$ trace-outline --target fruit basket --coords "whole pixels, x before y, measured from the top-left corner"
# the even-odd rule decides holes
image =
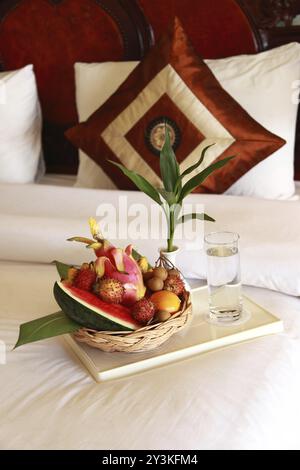
[[[156,308],[156,314],[150,312],[150,318],[144,327],[140,325],[133,331],[118,331],[100,330],[92,328],[84,327],[75,332],[73,336],[76,341],[87,344],[91,347],[99,349],[106,352],[123,352],[132,353],[149,351],[157,348],[167,341],[170,337],[184,328],[190,318],[191,312],[190,294],[185,287],[183,277],[177,268],[165,256],[160,256],[156,262],[154,268],[149,269],[144,257],[140,257],[138,263],[144,269],[143,278],[144,283],[148,286],[144,297],[133,305],[130,310],[135,314],[135,319],[141,321],[141,313],[140,309],[134,309],[142,304],[144,308],[142,314],[146,315],[149,301],[148,298],[153,298],[156,302],[157,306],[161,305],[161,308],[168,308],[173,312],[158,310]],[[113,309],[122,307],[114,304],[109,304]],[[59,303],[61,301],[60,296],[55,293]],[[149,286],[155,291],[152,295]],[[107,290],[105,299],[107,300],[108,292],[112,292]],[[112,283],[110,282],[108,287],[112,288]],[[107,277],[103,282],[107,284]]]
[[[180,272],[166,257],[161,255],[156,262],[154,267],[150,266],[147,259],[134,251],[131,245],[124,250],[113,246],[103,238],[96,223],[93,219],[90,224],[94,240],[89,242],[96,254],[97,258],[96,262],[89,264],[85,263],[79,268],[69,267],[66,279],[56,284],[54,288],[54,297],[64,312],[75,321],[83,326],[72,335],[76,340],[87,344],[92,347],[108,352],[143,352],[157,348],[185,326],[191,313],[190,295],[185,286],[184,280]],[[88,240],[76,237],[71,239],[80,242]]]
[[[106,352],[127,352],[132,353],[150,351],[160,346],[173,335],[183,329],[187,323],[191,314],[190,294],[186,291],[183,297],[181,309],[170,317],[169,319],[163,322],[154,323],[131,332],[126,332],[122,331],[118,332],[100,331],[87,328],[82,328],[72,336],[78,341],[88,345]]]
[[[95,220],[90,218],[90,228],[93,238],[73,237],[68,240],[84,243],[97,258],[92,261],[86,262],[79,266],[68,265],[57,261],[56,265],[60,279],[54,284],[53,293],[61,311],[21,325],[17,346],[30,342],[68,333],[73,335],[76,340],[107,352],[142,352],[157,348],[185,326],[191,313],[190,295],[186,289],[184,280],[178,269],[164,256],[160,256],[153,268],[146,258],[135,251],[131,244],[124,249],[116,247],[103,237]]]

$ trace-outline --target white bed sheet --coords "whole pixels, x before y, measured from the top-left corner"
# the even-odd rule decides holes
[[[284,320],[285,332],[279,335],[267,337],[206,354],[183,362],[110,383],[96,384],[60,338],[30,344],[8,353],[6,365],[0,365],[0,449],[236,449],[300,449],[300,376],[299,372],[300,352],[300,322],[299,299],[257,288],[244,288],[247,294]],[[56,278],[54,267],[50,265],[7,262],[0,262],[0,338],[11,349],[17,338],[19,323],[56,311],[57,307],[50,293],[51,286]]]
[[[0,259],[41,262],[51,262],[54,258],[71,264],[90,260],[91,254],[80,244],[64,242],[69,236],[80,235],[89,236],[87,221],[89,216],[95,216],[97,207],[104,204],[105,210],[108,204],[113,208],[118,206],[120,199],[129,207],[133,204],[142,204],[142,211],[150,210],[151,200],[140,192],[99,190],[40,185],[1,185],[0,186]],[[300,202],[296,200],[290,201],[275,201],[220,195],[191,195],[186,202],[193,205],[191,210],[204,210],[216,219],[216,224],[205,223],[205,231],[224,230],[235,231],[241,235],[242,269],[243,282],[248,285],[268,288],[292,295],[300,295],[300,254]],[[191,251],[186,249],[184,237],[183,241],[174,241],[184,248],[178,256],[178,266],[188,278],[205,278],[206,273],[204,252],[200,250],[200,240]],[[147,232],[147,238],[134,240],[133,235],[125,231],[114,236],[109,233],[109,238],[121,247],[131,241],[139,251],[147,256],[154,262],[160,249],[166,242],[159,238],[155,239]],[[121,220],[111,221],[112,226],[126,228],[127,214],[123,209]],[[153,203],[155,213],[159,212],[158,206]],[[197,209],[199,202],[201,206]]]

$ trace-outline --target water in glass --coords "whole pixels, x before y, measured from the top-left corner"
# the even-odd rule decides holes
[[[207,256],[207,274],[209,293],[209,303],[210,315],[212,319],[222,322],[231,322],[240,318],[242,311],[242,303],[239,250],[237,242],[239,237],[234,238],[233,243],[225,242],[222,245],[222,237],[218,236],[219,243],[210,243],[208,237],[206,250]]]

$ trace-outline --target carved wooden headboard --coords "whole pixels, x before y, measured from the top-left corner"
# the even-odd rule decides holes
[[[75,62],[98,62],[110,60],[137,60],[143,57],[173,16],[179,15],[197,51],[206,58],[216,58],[245,53],[253,53],[288,42],[300,40],[300,26],[294,25],[293,21],[300,11],[300,0],[117,0],[0,0],[0,65],[3,70],[15,69],[30,63],[34,64],[42,106],[44,122],[43,135],[43,146],[48,172],[76,173],[78,162],[77,152],[64,137],[64,130],[73,125],[77,120],[73,66]],[[296,149],[296,172],[300,180],[300,124],[299,122]]]

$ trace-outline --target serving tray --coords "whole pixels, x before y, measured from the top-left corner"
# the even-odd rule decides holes
[[[191,291],[193,311],[192,320],[181,332],[176,334],[156,350],[145,353],[106,353],[90,347],[84,344],[76,342],[71,335],[64,335],[64,339],[97,382],[102,382],[127,376],[188,358],[206,352],[263,336],[283,332],[283,322],[265,309],[258,305],[247,297],[243,296],[244,308],[251,313],[249,320],[242,325],[227,327],[211,325],[205,321],[208,305],[208,292],[206,287],[197,288]]]

